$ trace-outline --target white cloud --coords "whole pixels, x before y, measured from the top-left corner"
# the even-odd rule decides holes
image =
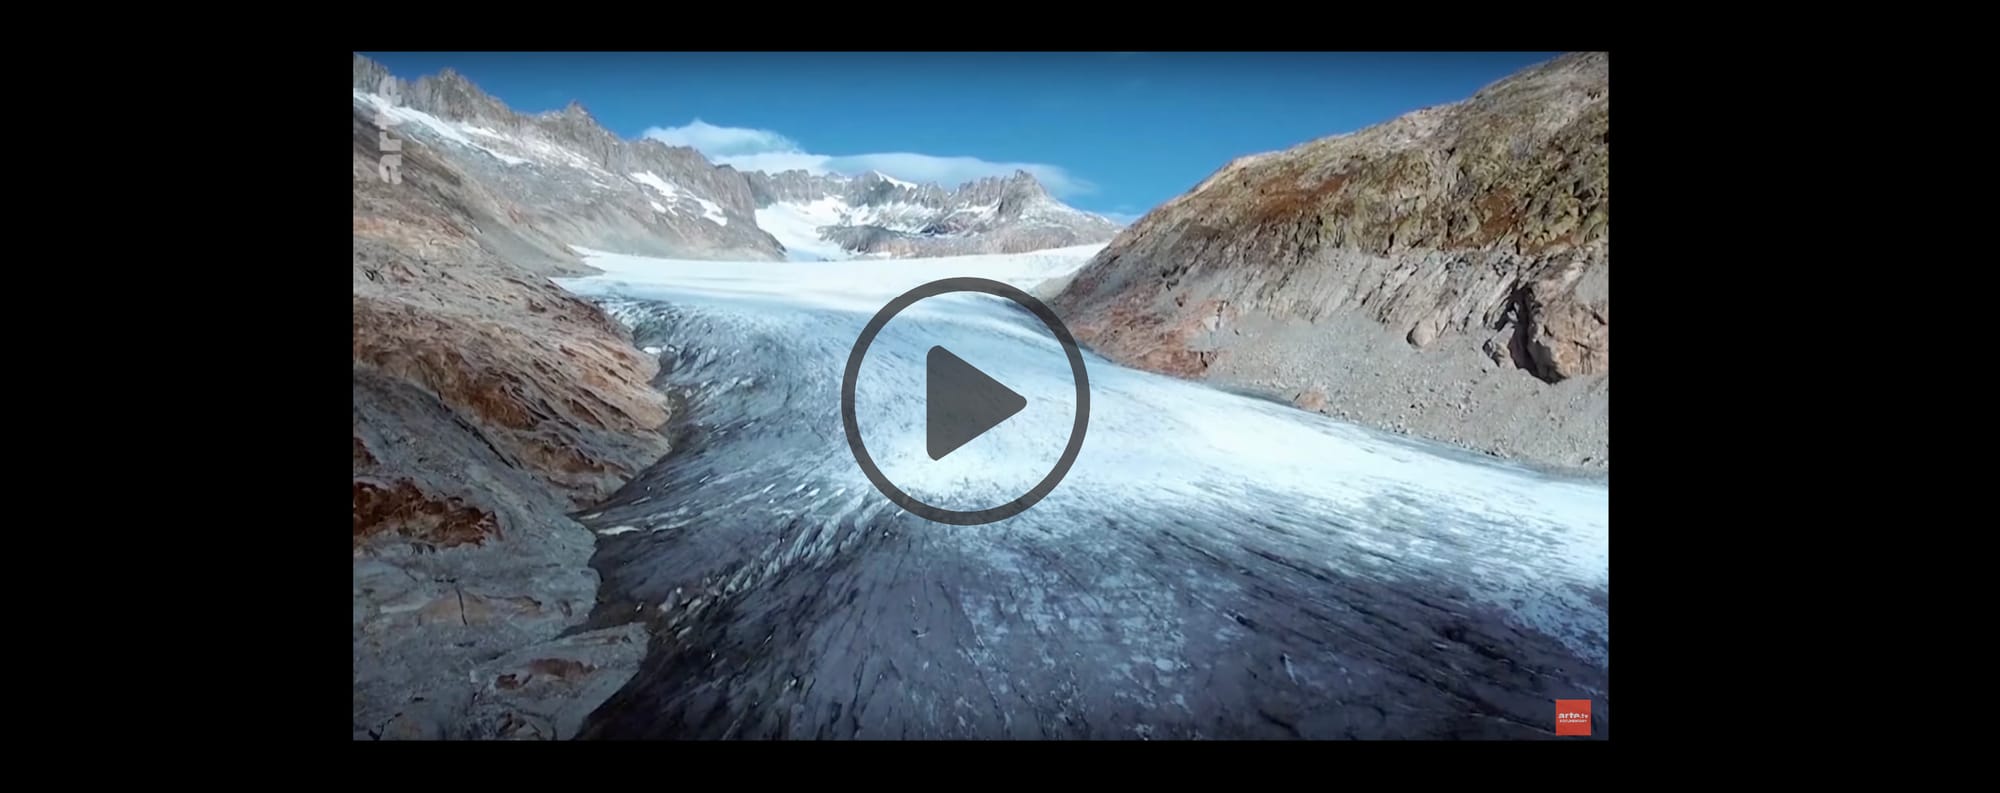
[[[715,126],[696,118],[691,124],[669,128],[654,127],[645,131],[644,137],[656,139],[670,145],[694,148],[711,157],[741,155],[768,152],[796,151],[798,147],[795,142],[776,132],[749,128]]]
[[[741,169],[766,171],[803,170],[815,173],[859,174],[871,169],[905,181],[936,183],[947,188],[988,176],[1010,176],[1018,169],[1032,174],[1055,196],[1069,196],[1094,192],[1095,186],[1053,164],[1018,162],[995,162],[967,156],[944,156],[903,152],[827,155],[806,152],[787,136],[770,130],[716,126],[698,119],[682,127],[652,127],[642,135],[672,145],[693,147],[717,163]]]
[[[1143,215],[1139,213],[1122,212],[1112,211],[1110,212],[1102,212],[1096,213],[1114,222],[1124,226],[1129,226]]]

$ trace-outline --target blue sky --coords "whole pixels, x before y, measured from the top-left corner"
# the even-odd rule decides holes
[[[902,179],[943,182],[947,187],[981,176],[1027,169],[1071,205],[1127,220],[1189,189],[1233,158],[1352,131],[1418,108],[1463,99],[1487,84],[1559,53],[735,53],[364,53],[406,79],[452,67],[518,111],[539,112],[579,101],[607,128],[628,139],[648,135],[703,150],[711,159],[745,168],[805,167],[853,173],[872,168]]]

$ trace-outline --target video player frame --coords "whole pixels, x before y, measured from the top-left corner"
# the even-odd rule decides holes
[[[1599,53],[372,52],[353,55],[353,734],[355,740],[1121,740],[1608,741],[1608,60]]]

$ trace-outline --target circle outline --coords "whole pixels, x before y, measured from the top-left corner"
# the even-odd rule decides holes
[[[1025,291],[1003,282],[977,277],[953,277],[925,283],[908,291],[889,302],[872,317],[857,338],[844,370],[841,394],[842,419],[851,453],[875,488],[902,509],[929,520],[950,525],[978,525],[1002,520],[1023,512],[1047,496],[1067,474],[1081,450],[1087,430],[1089,411],[1088,375],[1079,345],[1053,311]],[[1063,349],[1070,366],[1076,391],[1075,419],[1064,452],[1045,477],[1023,495],[999,506],[970,511],[950,510],[928,504],[903,491],[886,477],[868,454],[859,432],[855,403],[855,391],[862,359],[878,334],[895,316],[922,299],[959,292],[976,292],[1004,298],[1028,310],[1052,332]]]

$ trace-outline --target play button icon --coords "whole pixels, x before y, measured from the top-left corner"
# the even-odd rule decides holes
[[[1026,407],[1027,400],[941,346],[932,346],[928,353],[926,371],[926,429],[927,451],[932,460],[940,459],[1008,419]]]
[[[841,413],[848,445],[859,467],[875,488],[903,510],[932,521],[956,525],[976,525],[1002,520],[1028,509],[1052,492],[1074,464],[1082,448],[1089,415],[1088,378],[1080,348],[1054,312],[1024,291],[1003,282],[970,277],[945,279],[921,285],[892,300],[870,319],[857,339],[845,367],[841,391]],[[1059,344],[1074,384],[1073,421],[1059,456],[1044,476],[1024,493],[996,507],[967,510],[946,509],[918,499],[891,481],[877,464],[863,440],[855,402],[861,366],[869,348],[891,319],[920,300],[958,292],[975,292],[1004,298],[1027,310],[1049,330]],[[945,466],[936,472],[970,464],[978,472],[996,454],[1011,462],[1025,461],[1014,453],[1021,435],[996,445],[976,444],[971,459],[944,459],[990,433],[1008,434],[1008,421],[1030,407],[1029,399],[939,344],[929,343],[924,359],[924,446],[930,462],[915,457],[916,466]],[[1031,414],[1039,417],[1023,427],[1042,430],[1024,437],[1045,438],[1050,409],[1061,411],[1060,398],[1053,398],[1040,374],[1035,373],[1037,403]],[[1033,476],[1036,466],[1024,470],[1023,485]],[[889,398],[892,405],[905,398],[899,393]],[[928,474],[910,469],[898,469],[904,473]],[[997,479],[982,486],[992,489]],[[958,472],[949,481],[960,481]],[[908,460],[892,453],[894,460]]]

